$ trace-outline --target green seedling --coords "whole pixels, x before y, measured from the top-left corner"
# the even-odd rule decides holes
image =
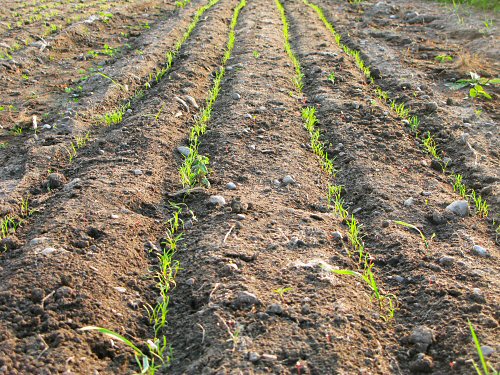
[[[8,215],[1,219],[0,222],[0,240],[9,236],[10,234],[15,232],[21,224],[21,220],[15,217]]]
[[[253,53],[254,58],[258,59],[259,57],[260,59],[260,54],[259,52],[254,50]]]
[[[470,197],[473,201],[475,205],[476,210],[476,214],[481,217],[487,217],[489,213],[489,206],[485,200],[472,189],[471,192]]]
[[[335,82],[336,76],[334,71],[332,71],[328,76],[327,80],[328,79],[333,85]]]
[[[487,362],[483,353],[482,348],[473,326],[468,318],[468,322],[470,330],[476,349],[479,359],[480,359],[481,367],[472,359],[472,363],[478,375],[499,375],[500,372],[494,369],[491,364]]]
[[[439,55],[435,57],[435,61],[436,60],[441,63],[448,62],[454,61],[453,60],[453,56],[447,55]]]
[[[277,294],[278,294],[282,301],[285,302],[284,295],[287,293],[291,292],[294,289],[290,287],[284,287],[286,288],[281,287],[272,291]]]
[[[428,249],[430,246],[429,242],[426,237],[420,229],[414,225],[407,223],[407,222],[395,220],[394,223],[398,225],[404,226],[404,227],[412,229],[416,231],[420,234],[422,240],[426,248]]]
[[[438,153],[437,149],[437,145],[434,139],[429,131],[428,130],[426,138],[422,138],[422,143],[426,151],[431,155],[437,160],[441,159]]]
[[[90,59],[91,58],[95,59],[96,58],[99,56],[98,52],[97,52],[93,50],[89,51],[88,50],[87,55]]]
[[[8,142],[0,142],[0,149],[6,149],[8,146]]]
[[[343,187],[339,185],[331,185],[331,183],[328,187],[327,200],[329,207],[334,209],[335,213],[342,219],[346,219],[348,215],[348,211],[343,207],[344,201],[341,196]]]
[[[115,48],[110,47],[108,44],[105,44],[103,50],[100,52],[103,54],[112,57],[116,54],[117,49]]]
[[[454,191],[459,193],[461,197],[466,199],[467,197],[467,190],[466,186],[462,183],[463,177],[461,174],[455,174],[457,175],[452,175],[453,183],[453,189]]]
[[[141,374],[154,374],[161,366],[156,364],[159,361],[161,365],[164,361],[163,355],[167,346],[165,336],[162,343],[157,338],[156,341],[149,340],[145,343],[149,351],[149,355],[141,351],[134,343],[123,336],[115,332],[105,328],[93,326],[87,326],[79,329],[81,331],[96,331],[117,340],[128,347],[133,350],[136,361],[141,371]]]

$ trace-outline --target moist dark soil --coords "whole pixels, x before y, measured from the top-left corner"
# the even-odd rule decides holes
[[[283,2],[289,25],[290,42],[304,73],[302,93],[294,85],[295,69],[284,47],[283,22],[273,0],[247,0],[235,29],[235,44],[199,153],[210,158],[210,185],[183,196],[179,171],[184,159],[177,147],[188,145],[190,130],[205,103],[224,54],[236,0],[222,0],[206,11],[181,49],[167,75],[148,89],[143,85],[165,62],[165,53],[173,49],[204,1],[194,0],[183,8],[164,2],[113,2],[108,10],[90,1],[81,19],[47,37],[50,48],[28,45],[0,62],[1,81],[0,100],[17,108],[1,110],[0,216],[23,220],[1,240],[0,261],[0,374],[131,374],[139,372],[132,350],[110,337],[77,330],[88,325],[108,328],[135,342],[144,351],[154,332],[145,307],[158,301],[155,252],[162,246],[173,203],[190,208],[183,213],[183,237],[175,257],[181,268],[171,291],[165,335],[171,348],[171,359],[157,374],[473,374],[479,360],[467,322],[471,320],[491,366],[500,368],[498,332],[499,305],[498,188],[498,89],[487,85],[492,100],[469,99],[467,90],[452,91],[445,85],[474,71],[485,77],[498,77],[498,32],[496,26],[481,30],[482,20],[497,17],[464,7],[459,10],[424,0],[389,2],[316,1],[347,45],[359,51],[376,77],[375,82],[422,117],[422,128],[437,133],[438,146],[451,158],[450,168],[487,199],[491,212],[487,219],[476,215],[473,207],[461,218],[445,208],[461,198],[454,190],[447,173],[432,168],[432,160],[405,125],[375,91],[353,59],[341,49],[314,10],[297,0]],[[359,270],[349,242],[347,221],[338,217],[328,204],[327,193],[329,184],[342,185],[345,208],[357,218],[380,292],[396,296],[394,318],[359,277],[337,274],[333,270]],[[321,138],[335,166],[334,176],[323,172],[300,113],[305,106],[315,106]],[[43,35],[46,25],[35,23],[1,31],[7,45],[23,35]],[[105,127],[102,116],[131,101],[121,123]],[[104,43],[121,48],[116,55],[86,59],[86,53]],[[76,14],[75,3],[50,3],[67,19]],[[113,79],[94,74],[76,83],[75,70],[92,68]],[[67,153],[77,136],[89,138],[70,160]],[[10,11],[36,14],[31,6],[9,1]],[[427,247],[418,232],[398,224],[397,220],[415,225],[429,242]],[[20,84],[24,68],[38,80]],[[454,55],[452,62],[437,62],[435,55]],[[30,91],[49,92],[45,98],[30,99]],[[21,199],[29,199],[29,212],[20,210]],[[224,197],[223,204],[211,204],[214,195]],[[36,133],[31,125],[34,114],[39,119]],[[106,23],[99,12],[114,14]],[[473,248],[479,245],[487,252],[481,255]],[[142,95],[130,96],[142,87]],[[6,13],[0,23],[10,22]]]

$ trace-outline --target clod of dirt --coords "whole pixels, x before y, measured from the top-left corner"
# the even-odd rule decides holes
[[[444,256],[439,259],[439,263],[443,266],[452,266],[455,261],[455,259],[451,256]]]
[[[410,363],[410,370],[415,373],[423,372],[424,373],[431,373],[434,366],[434,364],[432,359],[433,358],[423,353],[419,353],[417,356],[416,360]]]
[[[261,303],[257,296],[251,293],[244,291],[239,293],[234,301],[234,306],[237,308],[241,308],[250,307],[254,305],[260,305]]]
[[[458,216],[463,217],[467,217],[469,214],[469,205],[467,201],[465,200],[458,200],[460,201],[455,201],[446,207],[446,211],[447,210],[453,213]]]
[[[231,209],[233,213],[237,213],[237,214],[246,212],[248,209],[248,204],[241,201],[239,197],[237,197],[233,199],[231,203]]]
[[[42,250],[41,254],[42,254],[46,256],[47,256],[57,251],[55,250],[57,249],[50,247],[48,247],[43,250]]]
[[[283,308],[278,304],[272,304],[268,307],[267,312],[268,314],[272,314],[281,315],[283,312]]]
[[[426,352],[429,345],[433,342],[434,338],[433,330],[427,326],[421,325],[415,328],[412,332],[409,338],[409,342],[415,345],[417,350],[420,352]]]
[[[47,187],[50,189],[56,189],[60,188],[65,184],[66,180],[64,176],[62,174],[58,173],[52,173],[48,176]]]
[[[0,240],[0,250],[8,250],[6,251],[14,250],[20,247],[21,245],[20,241],[14,236],[10,236],[12,237],[7,237]]]
[[[42,302],[42,301],[44,297],[44,291],[40,288],[34,288],[31,292],[31,299],[33,302],[38,303]]]
[[[248,353],[248,360],[253,363],[255,363],[259,361],[261,357],[260,354],[259,354],[255,352],[252,352]]]
[[[187,102],[196,109],[200,108],[196,101],[192,96],[186,95],[184,97]]]

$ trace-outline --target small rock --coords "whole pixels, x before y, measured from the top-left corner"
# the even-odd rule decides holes
[[[342,234],[338,231],[336,231],[332,233],[332,239],[336,240],[337,241],[343,240],[342,239]]]
[[[42,129],[47,129],[48,130],[52,128],[51,125],[47,124],[44,124],[42,127]]]
[[[431,162],[431,168],[436,171],[441,172],[443,171],[443,167],[440,161],[435,159],[434,158]]]
[[[121,217],[120,216],[116,214],[113,214],[109,216],[113,219],[117,219]]]
[[[283,309],[282,309],[281,305],[277,304],[272,304],[268,307],[267,312],[267,313],[272,314],[280,315],[283,313]]]
[[[495,349],[491,347],[486,345],[482,345],[481,348],[481,350],[484,356],[488,357],[492,355],[495,351]]]
[[[235,183],[231,182],[229,182],[228,184],[227,182],[226,188],[229,190],[235,190],[237,187]]]
[[[417,356],[416,360],[410,363],[410,371],[417,373],[419,372],[428,373],[432,372],[434,365],[432,358],[432,357],[428,356],[423,353],[419,353]]]
[[[405,278],[401,276],[397,275],[395,276],[394,277],[394,278],[397,282],[402,283],[406,282],[405,281]]]
[[[192,96],[186,95],[184,97],[187,102],[192,105],[195,109],[199,109],[199,106],[196,101]]]
[[[237,93],[232,93],[231,96],[232,99],[235,100],[239,100],[241,97],[241,95]]]
[[[55,252],[56,250],[57,249],[50,247],[48,247],[44,249],[41,253],[46,256],[47,256]]]
[[[190,155],[191,151],[189,147],[182,146],[178,146],[180,147],[177,147],[177,151],[184,156],[187,157]]]
[[[208,203],[213,206],[224,206],[226,203],[226,201],[224,197],[220,195],[214,195],[209,197]]]
[[[414,203],[414,198],[411,197],[409,198],[408,199],[404,201],[404,206],[407,206],[408,207],[413,205]]]
[[[114,287],[114,289],[120,293],[124,293],[128,290],[124,287]]]
[[[282,181],[283,185],[286,186],[290,184],[294,184],[295,182],[295,181],[292,176],[288,175],[284,177]]]
[[[134,171],[133,169],[133,174],[137,176],[142,175],[143,175],[143,171],[140,169],[135,169]]]
[[[384,220],[382,223],[382,227],[385,228],[389,227],[391,222],[390,220]]]
[[[237,216],[236,216],[238,220],[243,220],[247,217],[243,214],[237,214]]]
[[[66,298],[71,296],[74,292],[75,291],[71,288],[67,286],[62,286],[56,290],[55,294],[55,298],[58,299]]]
[[[238,294],[234,302],[234,304],[238,307],[242,307],[255,305],[259,305],[261,304],[259,299],[253,294],[245,291],[243,291]]]
[[[276,355],[268,354],[263,354],[262,353],[261,360],[267,362],[272,362],[277,360],[277,356]]]
[[[426,196],[427,197],[432,195],[432,192],[428,191],[422,191],[421,194],[422,196]]]
[[[454,263],[455,259],[451,256],[444,256],[439,259],[439,263],[444,266],[450,266]]]
[[[461,217],[467,217],[469,214],[469,205],[467,201],[465,200],[459,200],[453,202],[449,205],[445,209]]]
[[[48,241],[49,239],[45,237],[40,237],[38,238],[33,238],[30,242],[30,246],[34,247],[44,243]]]
[[[248,354],[248,358],[250,362],[255,363],[259,361],[260,359],[260,355],[256,352],[251,352],[249,353]]]
[[[253,119],[253,116],[250,114],[248,113],[244,115],[244,118],[247,119]]]
[[[59,188],[63,186],[66,180],[64,176],[62,174],[58,173],[51,173],[50,175],[49,173],[47,185],[49,189],[55,189]]]
[[[190,286],[194,285],[195,283],[195,279],[193,278],[188,278],[190,279],[186,280],[186,284]]]
[[[478,245],[474,245],[472,249],[472,252],[477,255],[484,257],[486,257],[490,256],[488,250]]]

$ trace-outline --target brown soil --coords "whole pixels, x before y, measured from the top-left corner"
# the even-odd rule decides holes
[[[448,8],[424,0],[400,1],[395,6],[369,1],[353,6],[344,1],[317,1],[350,46],[359,50],[378,77],[376,83],[403,101],[405,95],[424,120],[422,127],[437,133],[440,146],[452,160],[452,168],[488,199],[492,213],[489,218],[455,216],[444,209],[458,199],[446,174],[431,168],[431,158],[423,152],[403,123],[379,99],[352,59],[339,48],[314,11],[298,0],[283,2],[290,25],[290,41],[305,74],[303,94],[298,94],[292,81],[295,71],[285,49],[280,15],[273,1],[248,0],[236,27],[236,42],[206,134],[201,139],[200,154],[210,156],[210,187],[181,198],[171,195],[182,188],[178,172],[183,160],[176,147],[185,145],[198,111],[189,103],[189,111],[176,99],[191,95],[201,106],[207,97],[225,50],[230,21],[238,0],[222,0],[206,12],[176,58],[168,75],[133,101],[121,124],[104,127],[98,118],[128,100],[165,61],[165,53],[173,48],[204,1],[194,0],[182,10],[162,1],[114,3],[110,23],[96,21],[88,25],[93,42],[87,46],[74,23],[52,37],[53,46],[38,67],[32,46],[12,54],[39,80],[19,87],[21,68],[10,69],[13,60],[3,61],[1,100],[20,109],[16,112],[3,111],[0,156],[0,214],[18,216],[20,199],[28,196],[33,213],[1,243],[7,247],[0,254],[0,374],[131,374],[138,371],[131,351],[109,337],[77,330],[86,325],[107,327],[142,345],[153,332],[144,307],[159,298],[151,270],[157,265],[153,250],[161,245],[173,201],[186,204],[195,216],[184,214],[184,238],[175,257],[182,264],[170,300],[166,334],[174,359],[158,373],[189,374],[473,374],[471,359],[479,362],[466,320],[472,321],[482,344],[494,350],[486,359],[497,369],[500,364],[498,333],[499,307],[499,250],[492,217],[500,212],[498,189],[498,92],[491,86],[492,101],[472,101],[444,86],[452,78],[463,78],[468,68],[454,62],[444,68],[433,57],[438,54],[478,54],[483,64],[475,68],[482,76],[498,76],[497,55],[478,41],[481,37],[498,44],[497,29],[466,42]],[[326,194],[330,182],[344,186],[345,207],[358,219],[380,289],[398,297],[394,318],[386,322],[367,285],[352,277],[331,273],[332,269],[357,269],[357,264],[349,255],[348,227],[327,205]],[[318,128],[338,171],[333,179],[322,171],[300,114],[305,105],[317,107]],[[147,21],[152,27],[141,29],[115,58],[78,59],[79,54],[102,44],[123,43],[119,32]],[[93,66],[128,88],[128,93],[100,75],[93,75],[82,84],[78,103],[68,102],[72,95],[48,88],[76,84],[64,73]],[[89,141],[70,162],[66,151],[74,138],[89,133]],[[395,219],[414,224],[431,240],[427,249],[417,233],[395,224]],[[41,124],[58,124],[56,128],[31,131],[31,117],[51,114]],[[34,23],[18,29],[19,35],[42,33],[45,26]],[[420,325],[433,334],[427,345],[414,340]],[[427,16],[425,22],[405,22],[405,14],[415,10]],[[483,16],[472,10],[463,16],[465,24],[478,25]],[[28,96],[33,89],[50,92],[45,99],[34,102]],[[218,207],[206,203],[212,195],[223,195],[227,204]],[[472,251],[474,244],[486,248],[490,255],[482,258]],[[74,3],[59,7],[70,18]],[[25,128],[21,136],[11,133],[15,125]],[[479,106],[484,111],[479,118],[470,119]],[[101,11],[97,1],[87,17]],[[5,30],[4,39],[14,38],[13,30]],[[438,109],[429,111],[428,102],[437,102]],[[470,148],[460,140],[467,131]],[[289,287],[282,297],[275,290]],[[334,70],[335,84],[327,78]]]

